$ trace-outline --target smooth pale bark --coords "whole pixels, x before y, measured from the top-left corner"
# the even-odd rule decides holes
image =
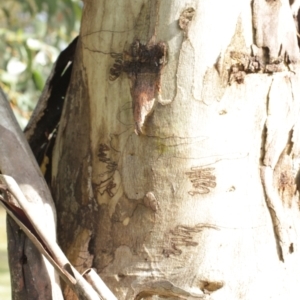
[[[283,69],[269,70],[278,66],[277,62],[265,68],[269,73],[260,72],[249,74],[245,72],[228,74],[232,65],[244,63],[237,59],[243,54],[264,55],[267,46],[270,63],[282,48],[281,57],[285,50],[291,62],[297,62],[299,55],[292,15],[288,2],[278,1],[271,7],[261,0],[254,1],[253,6],[249,0],[155,1],[130,0],[116,1],[85,1],[80,39],[70,87],[55,147],[53,170],[53,188],[58,214],[58,239],[72,264],[82,271],[89,267],[94,267],[119,299],[223,299],[296,299],[300,296],[299,209],[299,194],[295,181],[298,173],[299,141],[299,98],[300,78],[297,64],[283,64]],[[159,76],[147,73],[136,76],[125,70],[116,77],[112,68],[119,58],[124,61],[136,50],[129,47],[138,40],[143,45],[154,45],[162,41],[168,48]],[[140,102],[150,100],[150,95],[155,97],[154,106],[138,131]],[[273,15],[278,21],[272,29],[265,24]],[[66,299],[73,299],[71,291],[65,289]]]

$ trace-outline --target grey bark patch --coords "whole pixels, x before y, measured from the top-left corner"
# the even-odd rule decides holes
[[[297,42],[297,36],[296,27],[293,18],[291,9],[288,1],[280,0],[274,1],[254,0],[253,5],[253,23],[255,31],[255,42],[258,47],[263,48],[263,47],[268,48],[269,52],[268,60],[271,62],[278,57],[287,54],[291,62],[297,62],[299,59],[299,50]]]

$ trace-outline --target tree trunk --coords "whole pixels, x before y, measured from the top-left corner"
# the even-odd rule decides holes
[[[94,267],[119,299],[264,299],[296,299],[300,298],[299,207],[299,194],[296,182],[299,166],[299,102],[300,97],[299,54],[296,29],[290,4],[287,0],[267,1],[263,0],[199,1],[122,0],[116,2],[105,0],[86,0],[72,78],[55,146],[53,162],[53,191],[58,214],[58,240],[74,267],[83,272],[88,267]],[[71,291],[65,287],[65,299],[74,299]],[[299,12],[295,2],[292,11]]]
[[[3,189],[4,183],[1,174],[13,177],[18,182],[25,199],[27,199],[27,208],[26,215],[34,218],[34,224],[38,224],[48,238],[55,241],[56,239],[56,217],[54,204],[50,192],[31,151],[4,94],[0,88],[0,178],[0,204],[3,208]],[[9,215],[7,217],[8,259],[11,277],[12,299],[17,300],[30,299],[34,300],[39,299],[47,300],[54,299],[62,299],[62,293],[59,284],[59,278],[55,274],[55,270],[36,248],[32,242]],[[13,197],[9,197],[13,205],[18,208],[20,206]]]

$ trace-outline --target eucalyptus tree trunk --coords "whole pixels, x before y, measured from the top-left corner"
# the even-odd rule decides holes
[[[86,0],[71,82],[54,150],[52,187],[58,214],[58,238],[61,246],[74,266],[80,271],[93,266],[119,299],[289,299],[300,298],[299,207],[299,195],[297,181],[300,149],[299,136],[300,74],[296,26],[293,19],[298,13],[297,1],[237,0],[180,0],[176,1],[148,0]],[[71,291],[65,287],[65,299],[74,299]]]

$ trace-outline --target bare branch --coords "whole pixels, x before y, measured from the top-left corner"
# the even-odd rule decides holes
[[[117,300],[117,298],[115,296],[106,285],[95,271],[94,269],[88,269],[82,274],[83,276],[96,291],[101,297],[101,299],[106,300]]]
[[[0,197],[0,204],[5,208],[7,212],[27,235],[32,242],[44,256],[48,259],[51,264],[69,286],[76,292],[80,299],[92,300],[101,299],[99,295],[106,295],[104,299],[116,299],[108,288],[99,277],[97,281],[102,283],[101,286],[97,285],[100,289],[96,292],[93,288],[71,264],[66,257],[54,239],[48,236],[40,225],[36,220],[36,213],[34,209],[34,204],[28,202],[18,185],[12,177],[4,175],[0,175],[0,181],[5,185],[4,189],[2,185],[2,192],[8,190],[15,199],[21,208],[17,207],[10,201],[5,200],[5,197]]]

